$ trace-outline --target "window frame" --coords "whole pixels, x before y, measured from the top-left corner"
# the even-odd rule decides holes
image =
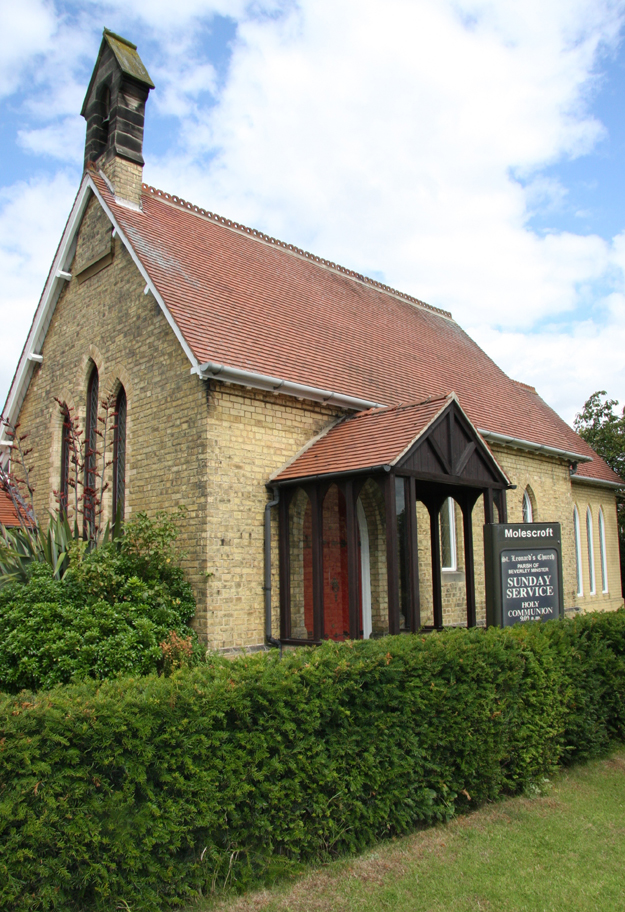
[[[67,517],[69,502],[69,478],[70,456],[70,419],[69,410],[66,405],[62,410],[61,441],[61,460],[60,473],[59,500],[59,513]]]
[[[126,441],[127,419],[127,397],[124,387],[120,385],[115,404],[115,422],[113,440],[113,456],[112,515],[113,523],[117,518],[118,507],[120,507],[120,517],[123,522],[125,511],[126,487]]]
[[[576,594],[579,597],[583,597],[583,583],[582,560],[581,533],[578,507],[574,504],[574,512],[573,516],[574,526],[575,550],[576,560],[577,591]]]
[[[598,520],[599,530],[600,556],[602,580],[602,593],[606,595],[609,591],[606,547],[605,534],[605,520],[602,506],[599,509],[599,522]]]
[[[83,531],[85,539],[89,539],[94,535],[96,522],[97,448],[97,434],[99,391],[99,376],[97,366],[93,364],[87,387],[87,403],[85,427],[84,477],[83,498]],[[90,499],[87,494],[88,489],[94,492]]]
[[[596,583],[594,561],[594,549],[593,530],[592,513],[589,505],[586,512],[587,547],[588,552],[589,574],[589,595],[596,595]]]
[[[533,511],[533,507],[530,495],[528,489],[526,488],[523,495],[522,506],[523,523],[534,523]]]

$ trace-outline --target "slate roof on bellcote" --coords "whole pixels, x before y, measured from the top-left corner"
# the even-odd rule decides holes
[[[581,456],[577,476],[616,484],[620,480],[594,452],[529,386],[511,380],[454,321],[450,314],[258,232],[222,218],[144,184],[141,212],[118,202],[101,175],[92,168],[88,173],[105,207],[109,209],[167,307],[190,352],[200,365],[209,362],[324,389],[387,406],[419,402],[447,395],[453,389],[469,419],[480,432],[523,441]]]

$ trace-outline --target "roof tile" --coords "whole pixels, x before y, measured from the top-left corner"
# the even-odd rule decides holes
[[[511,380],[446,313],[344,269],[143,185],[143,211],[134,211],[117,204],[102,178],[93,171],[91,176],[157,288],[197,361],[214,362],[393,406],[443,396],[452,388],[474,426],[491,432],[592,457],[593,461],[579,464],[578,476],[614,482],[619,478],[565,422],[529,387]]]

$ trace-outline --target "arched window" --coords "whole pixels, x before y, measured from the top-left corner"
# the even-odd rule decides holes
[[[113,475],[112,505],[113,509],[113,520],[115,521],[118,515],[123,521],[125,509],[125,474],[126,452],[126,431],[127,401],[124,388],[121,386],[116,400],[114,436]]]
[[[524,523],[533,523],[533,509],[532,504],[528,490],[526,489],[523,496],[522,506],[523,520]]]
[[[577,588],[577,596],[583,596],[583,590],[582,563],[580,523],[579,514],[576,505],[574,508],[574,530],[575,544],[576,566]]]
[[[601,562],[602,584],[602,593],[608,593],[607,553],[606,552],[605,529],[605,524],[603,511],[600,507],[599,514],[599,531],[600,553]]]
[[[452,571],[457,569],[457,556],[456,541],[455,518],[455,503],[453,498],[448,498],[444,503],[440,512],[441,567],[442,570]]]
[[[594,559],[593,527],[592,522],[592,514],[589,506],[586,515],[587,539],[588,551],[589,573],[589,581],[590,595],[595,594],[596,590],[595,578]]]
[[[85,436],[84,481],[83,500],[84,512],[84,534],[86,538],[92,538],[95,530],[97,490],[96,485],[97,435],[99,381],[97,368],[94,364],[90,375],[87,390],[87,406]]]
[[[67,515],[69,496],[69,478],[70,456],[70,418],[68,409],[64,406],[62,414],[61,461],[61,465],[59,495],[59,513]]]

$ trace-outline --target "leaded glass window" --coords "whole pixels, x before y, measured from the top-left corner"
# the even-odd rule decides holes
[[[590,508],[588,506],[586,517],[587,535],[589,574],[590,594],[595,594],[596,590],[595,578],[594,557],[593,527],[592,522],[592,514]]]
[[[84,536],[89,539],[93,537],[95,531],[97,490],[96,485],[97,435],[99,381],[97,369],[94,365],[88,382],[85,445],[83,505],[84,507]]]
[[[127,401],[125,391],[122,385],[116,400],[115,419],[114,442],[113,473],[113,520],[119,515],[123,520],[125,509],[125,476],[126,454],[126,435]]]

